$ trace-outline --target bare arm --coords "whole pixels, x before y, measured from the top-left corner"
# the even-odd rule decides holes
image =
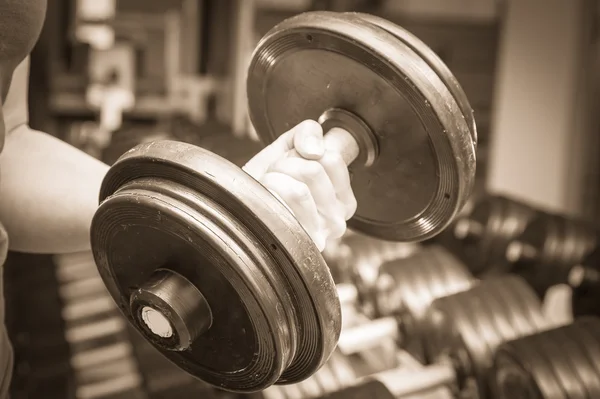
[[[108,166],[71,146],[47,134],[30,129],[27,123],[26,111],[27,103],[26,94],[28,69],[26,65],[18,68],[13,77],[13,82],[5,107],[8,131],[3,152],[0,158],[0,219],[8,232],[10,249],[23,252],[38,253],[65,253],[90,249],[89,232],[92,217],[98,204],[99,189]]]
[[[4,151],[0,159],[0,219],[8,232],[10,249],[23,252],[38,253],[58,253],[73,252],[89,249],[89,229],[92,217],[98,204],[99,188],[108,166],[67,144],[47,134],[35,131],[24,125],[11,132],[6,141]]]

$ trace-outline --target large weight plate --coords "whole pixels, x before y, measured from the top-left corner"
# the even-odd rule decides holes
[[[426,310],[435,299],[468,290],[474,283],[473,279],[464,265],[443,247],[436,245],[431,245],[408,257],[383,264],[379,271],[377,289],[375,294],[378,313],[381,317],[396,315],[401,318],[402,338],[402,346],[424,364],[427,361],[423,340],[423,330],[425,326]]]
[[[462,253],[468,265],[473,273],[478,276],[485,275],[498,275],[510,271],[510,265],[505,260],[506,249],[509,243],[521,234],[535,215],[535,210],[526,204],[514,199],[499,195],[489,195],[477,202],[469,215],[461,220],[457,220],[454,231],[456,238],[462,241]]]
[[[560,398],[595,398],[600,396],[600,321],[595,318],[583,318],[570,325],[556,328],[503,344],[499,347],[495,356],[492,378],[495,399],[537,399]]]
[[[501,344],[507,341],[535,333],[547,327],[547,323],[542,314],[540,302],[532,290],[522,278],[508,275],[483,281],[469,290],[434,300],[425,315],[424,340],[428,359],[434,362],[450,354],[457,364],[458,386],[464,389],[474,386],[481,398],[490,398],[488,378],[495,350]]]
[[[590,255],[585,258],[583,262],[574,269],[569,280],[572,290],[572,295],[571,304],[573,316],[576,317],[593,315],[600,318],[600,249],[596,248]]]
[[[246,392],[264,389],[274,383],[289,383],[302,380],[316,371],[333,352],[341,327],[341,310],[333,280],[319,251],[291,213],[265,188],[236,166],[222,158],[193,145],[169,141],[141,144],[123,155],[109,171],[101,188],[101,204],[93,220],[91,241],[96,263],[110,293],[128,319],[166,356],[181,368],[211,384],[228,390]],[[167,268],[184,277],[204,295],[212,313],[212,326],[184,351],[167,350],[146,331],[130,309],[130,297],[158,268]],[[179,301],[186,301],[184,294],[170,292]]]
[[[466,95],[459,82],[446,65],[433,50],[413,34],[388,20],[370,14],[353,12],[346,15],[357,17],[381,28],[389,32],[408,46],[423,59],[444,83],[456,101],[469,128],[473,142],[477,145],[477,130],[474,115],[474,111],[471,106]]]
[[[557,284],[564,284],[568,282],[568,278],[574,266],[578,265],[595,248],[598,233],[595,227],[583,221],[572,219],[562,215],[538,213],[531,221],[523,232],[509,246],[507,250],[507,256],[513,264],[514,271],[525,277],[540,296],[544,296],[548,288]],[[523,248],[516,254],[510,253],[514,247]]]
[[[418,241],[433,237],[445,228],[464,204],[472,188],[475,169],[475,135],[455,97],[445,82],[422,56],[393,34],[355,15],[326,12],[310,12],[289,19],[276,26],[260,41],[250,64],[247,83],[250,117],[262,141],[269,143],[301,121],[308,119],[318,120],[325,111],[332,108],[341,108],[356,115],[372,129],[378,141],[379,155],[372,166],[351,165],[352,183],[358,202],[358,210],[348,225],[366,234],[385,239],[403,241]]]

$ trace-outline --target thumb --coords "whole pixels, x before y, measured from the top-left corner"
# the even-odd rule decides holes
[[[294,148],[298,153],[302,157],[309,160],[318,160],[323,157],[325,150],[323,131],[322,126],[317,122],[313,120],[305,120],[296,127],[293,138]]]
[[[260,179],[274,162],[283,157],[290,151],[295,149],[301,157],[311,160],[318,160],[323,156],[325,151],[323,137],[323,131],[321,125],[317,122],[313,120],[305,120],[280,136],[273,142],[262,150],[249,161],[242,169],[256,179]]]

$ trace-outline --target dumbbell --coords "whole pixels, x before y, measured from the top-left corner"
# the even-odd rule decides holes
[[[600,319],[593,317],[583,317],[566,326],[558,327],[502,344],[497,350],[494,361],[494,367],[491,378],[495,399],[548,399],[579,398],[600,398]]]
[[[333,280],[318,249],[287,207],[264,187],[238,167],[216,155],[193,145],[169,141],[142,144],[123,155],[109,170],[100,189],[100,205],[91,224],[91,241],[96,262],[107,288],[124,314],[149,341],[181,368],[214,386],[237,392],[259,391],[275,383],[295,383],[308,377],[321,367],[335,348],[341,327],[340,307]],[[392,23],[369,15],[311,12],[289,18],[269,31],[256,47],[249,66],[247,85],[249,114],[259,136],[266,144],[305,119],[319,120],[326,132],[326,147],[349,164],[359,208],[347,226],[365,234],[391,241],[420,241],[434,236],[447,226],[466,201],[474,181],[476,133],[472,109],[455,78],[432,51],[412,35]]]
[[[409,257],[384,263],[380,269],[376,285],[367,302],[373,303],[378,318],[371,322],[342,330],[338,346],[342,353],[348,355],[377,346],[382,339],[392,339],[398,342],[422,363],[426,361],[422,339],[423,319],[428,307],[434,299],[469,289],[473,283],[473,279],[464,265],[445,249],[437,245],[425,247]]]
[[[414,252],[419,247],[414,243],[410,243],[387,241],[378,239],[348,230],[345,235],[339,239],[335,240],[330,240],[327,244],[322,254],[336,283],[355,283],[358,281],[357,276],[361,276],[360,279],[365,285],[372,279],[371,277],[384,262],[395,259],[405,257]]]
[[[563,215],[539,212],[520,235],[510,242],[506,249],[506,258],[514,272],[523,276],[533,287],[540,297],[544,296],[549,287],[559,284],[567,284],[571,273],[574,267],[581,263],[583,259],[593,251],[597,243],[597,229],[589,223]]]
[[[471,212],[467,215],[456,220],[453,227],[453,235],[460,243],[460,254],[467,264],[472,273],[476,276],[499,274],[509,271],[509,267],[505,261],[506,248],[513,239],[521,234],[536,213],[535,209],[520,200],[502,195],[488,195],[482,197],[475,203]]]
[[[343,268],[344,279],[353,287],[355,298],[354,306],[358,308],[360,312],[371,318],[376,316],[376,311],[370,297],[374,289],[381,265],[387,262],[399,259],[405,258],[419,249],[419,246],[413,243],[393,242],[381,240],[357,233],[352,233],[344,236],[341,241],[341,245],[347,249],[340,252],[346,256],[333,264]],[[331,262],[327,262],[331,269]],[[338,283],[338,294],[340,291]],[[349,298],[348,293],[345,298]]]
[[[569,284],[572,290],[571,304],[573,316],[577,317],[591,315],[600,317],[600,249],[598,247],[578,265],[573,268],[569,277]]]
[[[442,387],[450,388],[457,397],[477,397],[483,399],[492,399],[488,378],[495,350],[501,343],[546,329],[550,327],[541,312],[541,303],[529,286],[522,278],[511,274],[482,281],[468,290],[434,300],[426,313],[423,332],[427,355],[433,360],[431,364],[416,372],[408,372],[402,368],[387,371],[369,376],[353,386],[325,397],[332,399],[337,398],[361,398],[365,397],[388,398],[408,397]]]

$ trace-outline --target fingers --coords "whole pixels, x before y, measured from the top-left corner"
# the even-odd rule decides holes
[[[348,169],[343,159],[339,153],[335,151],[326,151],[324,155],[319,161],[327,174],[335,190],[337,198],[343,205],[345,213],[345,220],[350,219],[356,211],[357,207],[357,201],[353,192],[351,185],[350,177]]]
[[[356,199],[352,190],[347,166],[338,152],[327,149],[321,125],[314,120],[306,120],[286,132],[250,160],[243,168],[249,175],[260,182],[287,205],[317,245],[322,250],[328,237],[333,239],[341,237],[346,229],[346,220],[350,219],[357,209]]]
[[[319,160],[324,154],[325,150],[325,146],[322,126],[317,122],[313,120],[307,120],[298,125],[298,126],[293,137],[293,147],[298,153],[302,157],[309,160]]]
[[[322,128],[318,122],[311,120],[305,120],[277,138],[273,143],[263,149],[246,164],[242,169],[259,181],[270,166],[279,159],[284,157],[289,151],[295,148],[302,157],[309,159],[319,159],[324,153],[324,144]]]
[[[306,184],[300,182],[285,174],[276,172],[268,172],[263,176],[262,183],[265,187],[282,199],[288,207],[321,251],[325,248],[326,238],[321,229],[321,219],[318,212],[317,206],[313,198],[311,191]]]
[[[268,172],[275,172],[285,174],[306,185],[312,194],[314,201],[321,216],[328,222],[326,227],[328,235],[332,238],[338,238],[342,236],[346,229],[345,216],[345,210],[338,201],[335,189],[323,166],[319,162],[308,160],[301,158],[291,157],[293,158],[283,158],[278,161],[269,168]]]

